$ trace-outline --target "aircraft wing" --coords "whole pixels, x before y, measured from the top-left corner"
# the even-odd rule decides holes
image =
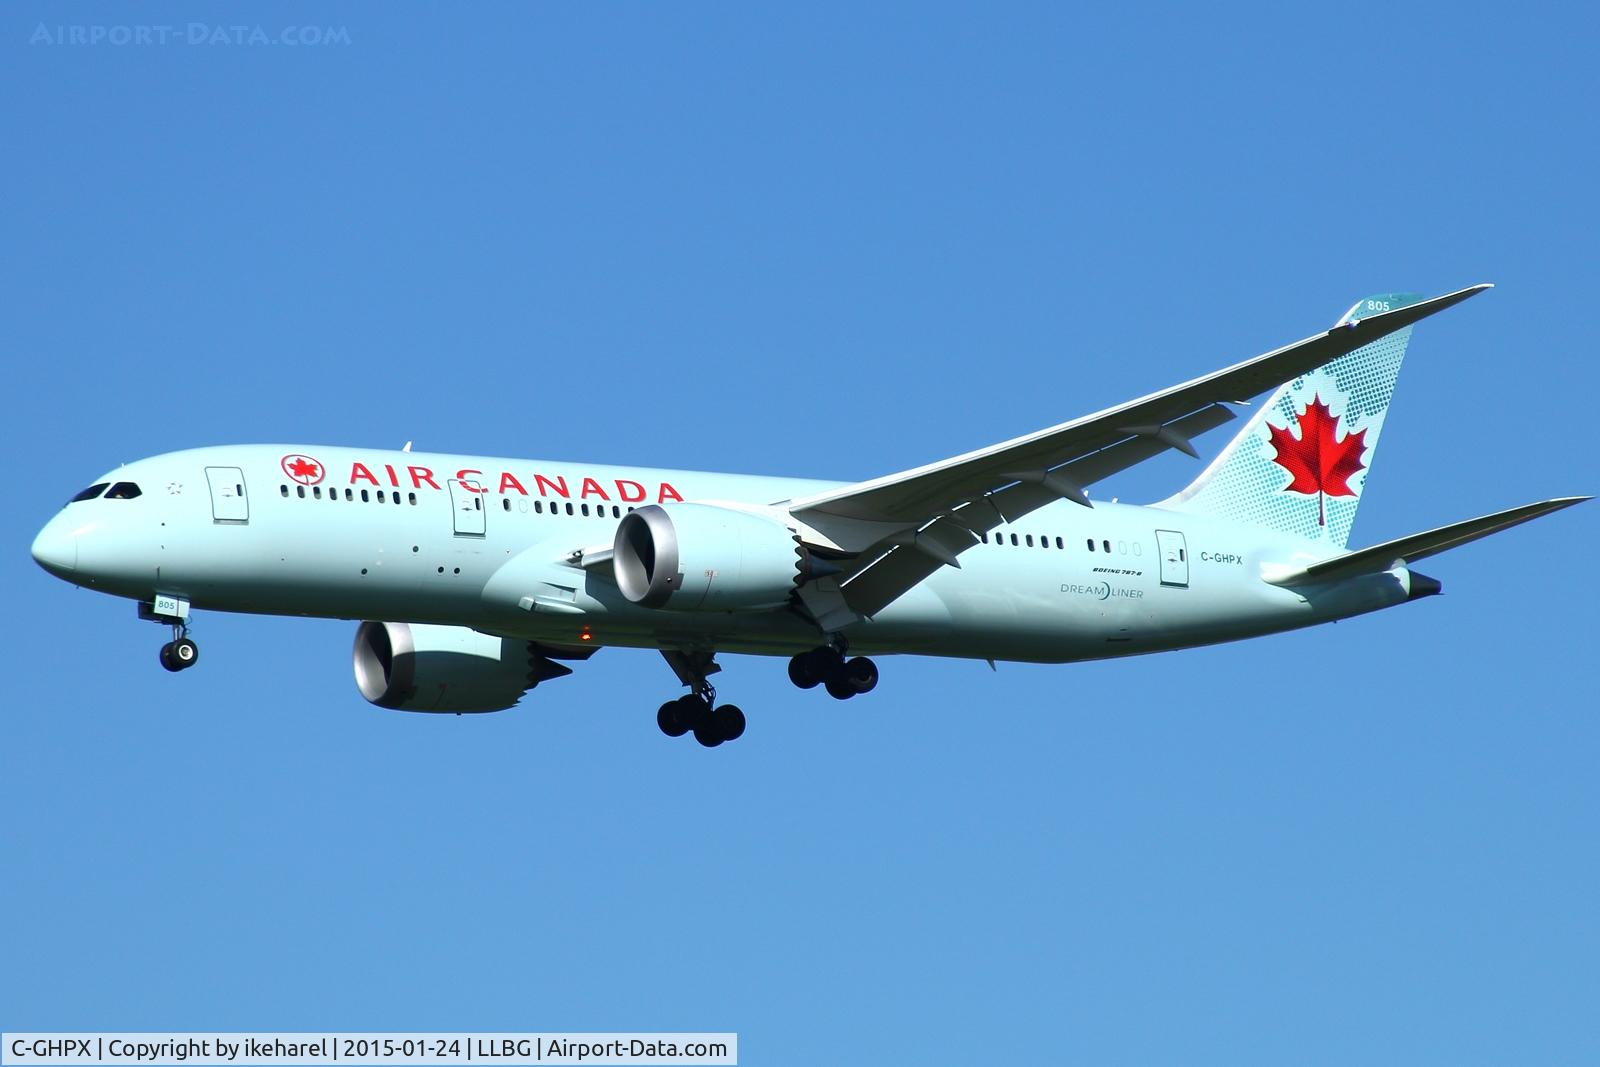
[[[1189,437],[1228,422],[1234,415],[1225,405],[1255,396],[1492,287],[1484,283],[1368,318],[1346,320],[1332,329],[1205,376],[1081,418],[942,461],[788,502],[791,514],[827,540],[836,551],[860,556],[838,583],[853,614],[872,615],[942,565],[959,566],[957,555],[978,541],[978,535],[1063,497],[1091,507],[1085,487],[1172,447],[1195,456]]]

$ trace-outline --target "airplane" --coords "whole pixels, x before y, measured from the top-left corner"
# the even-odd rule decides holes
[[[745,712],[717,701],[718,653],[787,656],[791,682],[845,700],[873,691],[880,676],[872,655],[922,655],[1059,664],[1215,644],[1356,616],[1440,593],[1440,582],[1412,568],[1431,556],[1591,498],[1549,499],[1354,550],[1346,547],[1414,323],[1491,288],[1482,284],[1434,298],[1389,293],[1357,302],[1331,329],[1191,381],[987,448],[858,483],[411,452],[296,444],[207,447],[164,454],[118,467],[79,492],[37,535],[31,555],[47,572],[73,584],[138,601],[138,616],[171,627],[158,659],[171,672],[193,668],[200,650],[188,632],[195,609],[357,620],[352,666],[361,696],[383,709],[455,713],[502,711],[607,646],[658,649],[688,692],[657,709],[660,731],[714,748],[745,733]],[[1170,449],[1200,459],[1191,439],[1235,419],[1234,407],[1274,390],[1187,488],[1147,507],[1090,499],[1089,486]]]

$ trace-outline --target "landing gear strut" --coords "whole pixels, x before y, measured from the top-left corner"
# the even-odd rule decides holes
[[[876,687],[879,676],[877,666],[867,656],[846,659],[841,647],[823,646],[794,656],[789,662],[788,671],[790,679],[798,688],[810,689],[822,684],[832,697],[843,700],[869,692]]]
[[[657,725],[668,737],[678,737],[691,732],[702,747],[714,747],[739,738],[745,731],[746,719],[742,710],[734,704],[716,705],[716,688],[707,680],[707,676],[719,670],[711,653],[689,653],[665,650],[662,655],[692,692],[662,705],[657,712]]]

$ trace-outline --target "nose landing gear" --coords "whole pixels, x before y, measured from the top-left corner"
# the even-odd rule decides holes
[[[159,654],[161,665],[169,671],[174,672],[185,670],[198,662],[199,651],[196,643],[186,636],[176,636],[174,640],[163,645]],[[175,631],[186,632],[186,627],[175,627]]]
[[[139,618],[171,626],[172,640],[162,646],[159,655],[160,664],[169,672],[178,672],[190,668],[198,662],[199,654],[198,646],[188,635],[189,602],[185,599],[173,596],[158,595],[153,600],[142,602],[138,605]]]

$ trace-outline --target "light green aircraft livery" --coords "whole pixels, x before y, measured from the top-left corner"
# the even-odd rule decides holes
[[[162,455],[115,469],[78,494],[38,535],[31,552],[42,567],[67,582],[138,600],[141,616],[173,627],[159,659],[172,672],[194,666],[199,650],[187,633],[193,609],[358,619],[353,670],[362,695],[386,709],[454,713],[502,710],[607,645],[659,649],[689,693],[660,707],[659,728],[712,747],[744,733],[744,712],[716,701],[717,652],[788,656],[792,682],[845,699],[873,690],[879,679],[871,654],[919,654],[1001,661],[1068,662],[1212,644],[1341,619],[1438,593],[1441,584],[1411,568],[1426,557],[1587,499],[1575,496],[1534,503],[1362,549],[1346,548],[1413,323],[1487,289],[1483,284],[1429,300],[1395,293],[1358,302],[1332,329],[1229,368],[1058,426],[914,469],[852,484],[696,472],[299,445],[217,446]],[[1235,418],[1231,406],[1276,389],[1191,486],[1149,507],[1090,501],[1088,486],[1170,448],[1198,457],[1190,439]]]

